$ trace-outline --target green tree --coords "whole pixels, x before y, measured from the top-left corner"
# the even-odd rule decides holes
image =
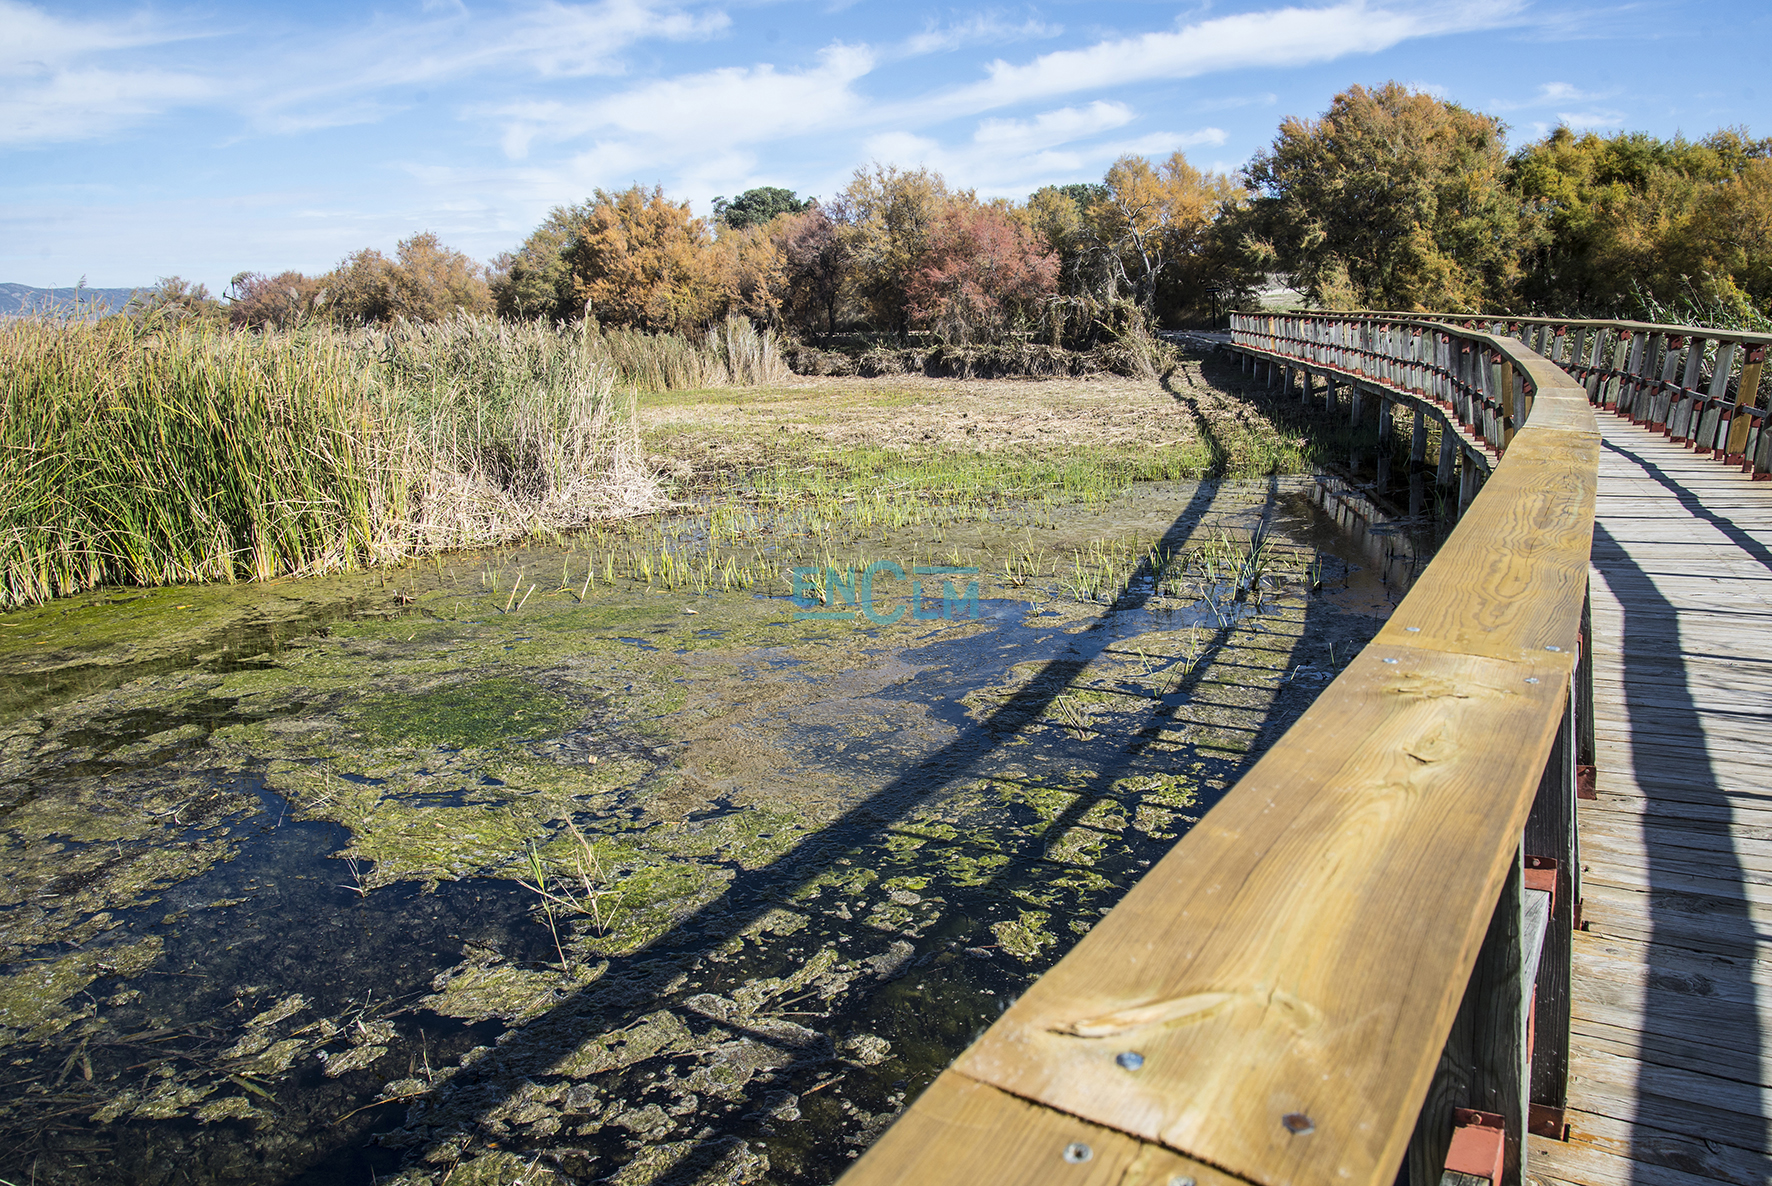
[[[1730,220],[1723,209],[1749,193],[1752,184],[1719,194],[1772,152],[1772,141],[1752,141],[1739,131],[1723,130],[1701,141],[1663,140],[1641,133],[1578,136],[1561,126],[1546,137],[1519,150],[1511,161],[1511,183],[1526,204],[1540,233],[1529,255],[1522,289],[1532,306],[1561,313],[1612,316],[1631,314],[1641,296],[1664,303],[1693,296],[1701,302],[1726,295],[1735,268],[1752,266],[1731,254],[1720,228]]]
[[[572,270],[564,257],[574,228],[589,218],[589,203],[554,207],[517,251],[499,259],[490,285],[498,316],[513,320],[542,319],[558,322],[571,320],[582,314],[582,303],[575,298]]]
[[[800,200],[792,190],[776,187],[758,187],[746,191],[730,201],[723,197],[716,197],[713,202],[714,218],[718,224],[736,229],[767,224],[781,214],[799,214],[813,206],[813,199]]]
[[[1499,120],[1391,83],[1372,91],[1357,85],[1336,96],[1320,120],[1285,119],[1272,146],[1257,153],[1243,173],[1255,195],[1247,228],[1254,261],[1287,274],[1315,303],[1343,307],[1468,310],[1511,303],[1521,254],[1529,238],[1518,196],[1509,188],[1503,126]]]

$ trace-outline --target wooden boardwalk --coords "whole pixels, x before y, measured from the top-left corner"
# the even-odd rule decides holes
[[[1526,1174],[1541,1182],[1689,1186],[1718,1181],[1750,1186],[1772,1182],[1772,1130],[1767,1085],[1772,1082],[1772,488],[1602,411],[1602,452],[1592,566],[1597,799],[1579,804],[1585,931],[1575,934],[1568,1143],[1532,1138]]]

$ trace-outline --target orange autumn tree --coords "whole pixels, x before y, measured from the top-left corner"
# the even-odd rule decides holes
[[[569,244],[563,255],[572,277],[572,292],[586,314],[605,323],[653,332],[691,330],[722,314],[730,301],[729,283],[706,222],[692,215],[689,204],[666,199],[661,186],[648,189],[637,185],[616,194],[598,190],[573,227]]]

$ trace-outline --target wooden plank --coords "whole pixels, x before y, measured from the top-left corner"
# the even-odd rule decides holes
[[[1582,805],[1581,811],[1603,810],[1624,815],[1669,815],[1690,823],[1711,823],[1732,824],[1757,837],[1767,837],[1767,828],[1772,828],[1772,813],[1747,803],[1729,803],[1728,792],[1679,795],[1677,787],[1663,787],[1652,792],[1638,785],[1635,777],[1603,769],[1598,774],[1599,799]]]
[[[1772,838],[1733,834],[1726,826],[1715,826],[1706,831],[1695,821],[1692,826],[1654,825],[1653,840],[1646,840],[1640,817],[1632,815],[1613,820],[1599,811],[1585,817],[1582,827],[1584,850],[1596,859],[1631,860],[1642,864],[1653,853],[1657,859],[1684,860],[1699,868],[1711,860],[1733,858],[1745,873],[1772,874]]]
[[[843,1177],[844,1186],[904,1186],[908,1184],[971,1186],[992,1182],[1015,1183],[1051,1180],[1082,1186],[1170,1186],[1181,1178],[1205,1186],[1248,1186],[1244,1181],[1154,1145],[1004,1093],[950,1070],[938,1078]]]
[[[1726,1003],[1729,1015],[1744,1017],[1752,1013],[1763,1025],[1772,1020],[1772,1006],[1760,1007],[1753,985],[1739,985],[1726,978],[1712,978],[1661,970],[1640,969],[1641,981],[1635,985],[1597,974],[1591,960],[1577,960],[1581,973],[1574,996],[1574,1015],[1630,1030],[1676,1036],[1710,1032]],[[1707,1010],[1703,993],[1691,989],[1695,983],[1705,983],[1717,991]],[[1647,1008],[1644,995],[1652,975],[1654,980],[1655,1008]],[[1758,1083],[1764,1074],[1756,1069],[1752,1081]],[[1681,961],[1670,957],[1667,963],[1676,967]]]
[[[1576,1043],[1590,1052],[1687,1069],[1703,1069],[1718,1076],[1742,1082],[1759,1082],[1760,1050],[1694,1040],[1690,1030],[1682,1026],[1677,1032],[1664,1032],[1664,1027],[1644,1029],[1632,1018],[1596,1010],[1599,1015],[1578,1010],[1571,1021],[1571,1034]]]
[[[1651,1125],[1634,1125],[1595,1113],[1578,1110],[1569,1113],[1570,1139],[1569,1143],[1535,1140],[1533,1144],[1534,1171],[1565,1176],[1565,1152],[1582,1157],[1595,1152],[1635,1162],[1646,1170],[1667,1169],[1734,1186],[1765,1186],[1765,1159],[1726,1140],[1676,1132]],[[1646,1178],[1651,1184],[1670,1180]]]
[[[1584,1143],[1565,1144],[1532,1137],[1530,1145],[1534,1179],[1546,1183],[1571,1183],[1580,1186],[1713,1186],[1718,1179],[1672,1167],[1639,1160],[1626,1154]],[[1750,1186],[1764,1186],[1763,1179],[1756,1179]]]
[[[1643,866],[1652,859],[1687,864],[1696,873],[1721,866],[1732,867],[1744,875],[1772,875],[1772,842],[1752,837],[1735,838],[1728,833],[1693,831],[1669,827],[1657,827],[1646,837],[1637,816],[1623,822],[1600,818],[1597,813],[1584,824],[1584,855],[1589,860]]]
[[[1580,1106],[1625,1120],[1644,1119],[1657,1126],[1699,1134],[1715,1134],[1729,1142],[1763,1154],[1772,1150],[1767,1120],[1761,1117],[1761,1088],[1678,1069],[1577,1050],[1571,1056],[1571,1096],[1580,1100]]]
[[[1584,886],[1584,923],[1591,933],[1617,935],[1703,953],[1756,959],[1760,946],[1746,928],[1721,927],[1712,913],[1703,909],[1701,899],[1680,900],[1680,895],[1656,895],[1651,909],[1651,895],[1598,883]]]
[[[1656,893],[1678,893],[1730,902],[1744,902],[1772,909],[1772,886],[1762,882],[1686,873],[1659,862],[1651,869],[1633,865],[1627,866],[1599,861],[1584,861],[1584,886],[1597,884]]]

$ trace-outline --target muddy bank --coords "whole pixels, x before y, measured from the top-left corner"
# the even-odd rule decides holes
[[[572,546],[510,550],[353,578],[95,595],[8,616],[0,633],[0,797],[7,869],[0,928],[0,1177],[48,1182],[828,1181],[1039,972],[1056,960],[1203,811],[1374,631],[1402,589],[1338,532],[1295,483],[1155,484],[1042,522],[886,532],[853,545],[830,578],[818,541],[778,541],[772,578],[747,591],[667,593],[635,581],[579,585],[588,556]],[[1236,555],[1261,526],[1270,552],[1252,577]],[[854,573],[873,567],[875,601],[861,605]],[[1084,572],[1091,547],[1118,560]]]

